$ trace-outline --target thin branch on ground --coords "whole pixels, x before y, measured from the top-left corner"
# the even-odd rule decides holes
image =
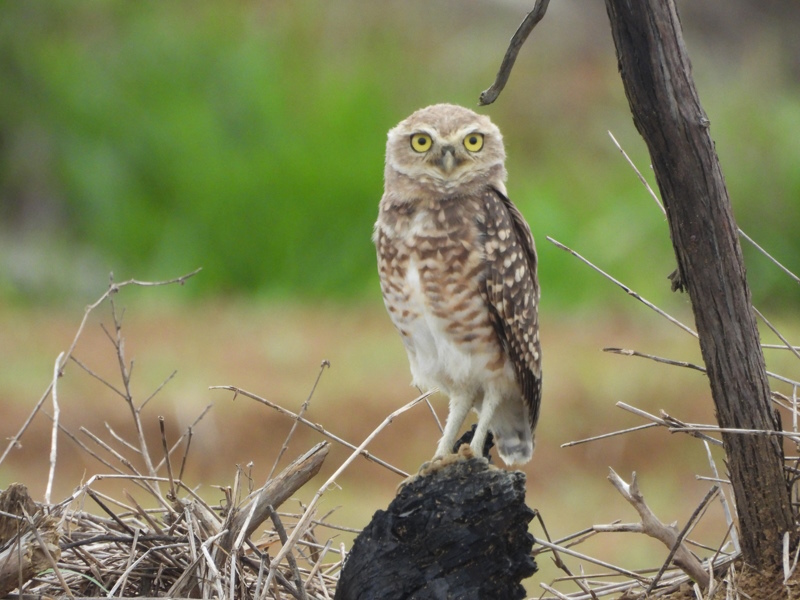
[[[667,526],[658,519],[646,503],[638,487],[636,473],[633,473],[630,484],[626,483],[613,469],[609,469],[609,480],[628,503],[634,507],[641,519],[641,523],[633,524],[594,526],[598,531],[611,532],[639,532],[659,540],[672,550],[656,576],[649,584],[648,593],[652,592],[660,577],[671,560],[685,572],[704,589],[708,589],[709,581],[707,573],[700,562],[686,547],[683,541],[687,527],[681,536],[674,525]],[[705,506],[710,497],[700,505]],[[716,487],[711,489],[716,493]],[[692,523],[692,518],[687,525]]]
[[[295,560],[292,552],[288,552],[286,556],[289,566],[295,578],[296,589],[298,596],[301,600],[308,600],[308,596]],[[281,541],[286,546],[288,539],[287,534],[279,517],[271,505],[268,508],[270,519],[272,520]]]
[[[736,554],[739,554],[741,551],[738,534],[735,525],[734,515],[723,488],[720,486],[720,500],[725,518],[731,537]],[[704,441],[704,445],[711,470],[714,476],[717,480],[722,481],[708,443]]]
[[[274,571],[286,555],[297,542],[314,513],[321,497],[343,472],[364,450],[380,432],[393,422],[395,418],[422,402],[434,392],[430,391],[420,396],[393,412],[375,429],[365,439],[319,489],[307,507],[288,540],[275,557],[270,568],[270,574]]]
[[[281,459],[288,448],[289,443],[296,429],[300,419],[308,409],[309,405],[323,374],[325,369],[330,367],[330,362],[326,359],[321,362],[319,371],[309,394],[302,405],[297,418],[295,419],[275,460],[267,478],[271,479]]]
[[[53,409],[51,435],[50,465],[44,500],[47,505],[51,504],[51,496],[57,461],[57,445],[59,425],[60,408],[58,403],[57,382],[61,369],[62,359],[65,357],[63,352],[57,356],[54,366],[52,384],[52,401]]]

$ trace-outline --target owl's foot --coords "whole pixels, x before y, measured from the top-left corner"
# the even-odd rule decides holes
[[[417,473],[407,478],[400,483],[397,488],[398,492],[406,485],[420,478],[428,476],[458,461],[476,458],[477,457],[468,443],[462,443],[457,453],[449,454],[442,456],[435,456],[429,461],[423,462]]]
[[[459,460],[467,460],[476,456],[468,443],[462,443],[454,453],[443,456],[435,456],[431,461],[427,461],[422,464],[418,472],[418,476],[426,476]]]
[[[463,434],[454,445],[452,451],[456,454],[459,450],[465,444],[471,444],[476,431],[477,425],[473,423],[472,427]],[[490,450],[494,445],[494,437],[491,431],[488,431],[483,444],[482,451],[480,455],[486,458],[491,462]],[[477,452],[473,447],[473,453],[477,455]]]

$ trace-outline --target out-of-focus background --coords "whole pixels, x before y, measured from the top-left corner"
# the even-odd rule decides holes
[[[213,408],[196,428],[185,477],[213,502],[222,497],[216,486],[231,485],[236,464],[251,465],[256,484],[267,475],[292,422],[260,405],[207,387],[235,384],[297,411],[313,387],[322,359],[331,361],[311,401],[307,417],[357,445],[389,412],[415,397],[401,344],[382,309],[370,235],[381,193],[385,133],[419,106],[446,101],[475,107],[479,93],[492,82],[510,36],[534,2],[465,0],[323,1],[296,2],[243,0],[235,2],[0,2],[0,396],[3,439],[15,434],[50,381],[55,357],[71,343],[85,307],[103,293],[109,279],[162,280],[204,268],[183,286],[124,290],[117,298],[139,403],[175,369],[178,373],[143,412],[152,446],[158,446],[156,415],[165,415],[171,435],[177,437],[209,403]],[[694,422],[713,422],[713,407],[701,373],[600,352],[609,345],[700,363],[697,341],[546,240],[549,235],[574,249],[692,327],[688,298],[668,291],[674,262],[665,219],[607,134],[611,131],[653,185],[646,151],[631,122],[602,2],[554,1],[520,55],[509,84],[495,105],[483,109],[503,130],[508,151],[509,193],[530,222],[540,253],[541,320],[545,375],[544,404],[535,457],[527,467],[529,503],[541,512],[553,537],[559,537],[595,523],[636,517],[605,480],[609,465],[627,478],[636,469],[645,495],[663,520],[684,522],[710,485],[694,476],[712,474],[702,444],[660,431],[648,431],[563,449],[564,442],[644,423],[614,406],[618,400]],[[692,2],[678,3],[696,78],[741,228],[796,273],[800,269],[800,6],[792,0]],[[81,425],[110,441],[105,424],[124,437],[133,437],[130,414],[114,391],[71,362],[58,387],[63,423],[76,433]],[[399,477],[359,460],[326,496],[331,521],[359,529],[392,498]],[[754,301],[793,341],[800,332],[797,285],[745,242],[744,249]],[[439,433],[428,408],[418,408],[395,421],[370,447],[375,454],[411,473],[431,455]],[[0,487],[20,480],[41,497],[47,480],[50,421],[40,414],[0,468]],[[106,304],[93,313],[74,355],[100,376],[119,385],[115,353],[100,325],[113,326]],[[653,541],[619,534],[597,541],[596,551],[631,568],[652,566],[665,556]],[[62,435],[54,499],[67,494],[87,476],[105,470]],[[698,535],[714,546],[725,533],[721,510],[702,523]],[[301,453],[321,436],[301,427],[291,440],[287,460]],[[789,376],[798,369],[785,352],[767,350],[768,366]],[[337,447],[323,472],[329,475],[348,453]],[[441,419],[447,414],[444,399],[433,399]],[[541,580],[548,581],[555,571],[543,561]],[[778,342],[766,329],[764,342]]]

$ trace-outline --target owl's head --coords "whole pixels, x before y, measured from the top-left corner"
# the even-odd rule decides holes
[[[439,194],[467,194],[487,185],[493,185],[503,190],[506,173],[504,165],[505,154],[501,132],[488,118],[464,107],[448,104],[436,104],[416,111],[388,132],[385,177],[387,191],[405,191],[411,196],[423,192],[433,192]]]

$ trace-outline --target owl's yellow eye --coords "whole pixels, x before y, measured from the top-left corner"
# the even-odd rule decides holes
[[[477,152],[481,150],[483,146],[484,140],[483,134],[477,133],[471,133],[464,138],[464,145],[467,150],[471,152]]]
[[[431,137],[427,134],[423,133],[416,133],[411,136],[411,143],[412,149],[417,152],[422,153],[426,152],[430,149],[432,145],[432,141]]]
[[[471,152],[478,152],[483,146],[483,133],[471,133],[466,137],[464,139],[464,147]]]

